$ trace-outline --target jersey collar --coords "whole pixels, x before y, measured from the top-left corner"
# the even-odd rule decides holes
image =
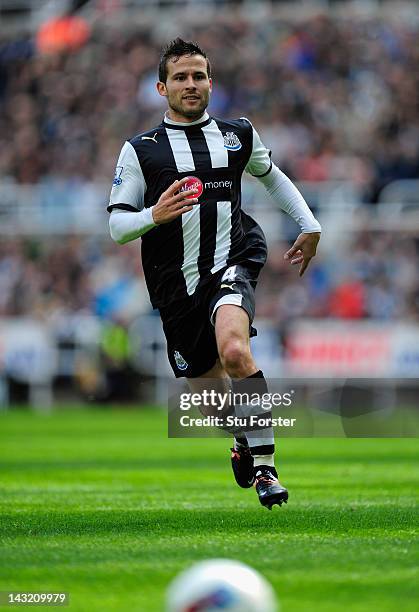
[[[191,122],[176,122],[172,120],[168,117],[166,112],[164,116],[163,125],[172,129],[179,129],[184,130],[187,128],[199,127],[200,128],[210,124],[211,118],[206,111],[198,120]]]

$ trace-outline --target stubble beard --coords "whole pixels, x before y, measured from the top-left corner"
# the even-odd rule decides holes
[[[169,108],[180,115],[184,116],[185,118],[194,120],[200,118],[204,113],[208,105],[209,101],[209,94],[208,93],[204,94],[201,94],[201,100],[198,108],[186,110],[182,105],[182,100],[178,103],[172,98],[168,97],[168,104]]]

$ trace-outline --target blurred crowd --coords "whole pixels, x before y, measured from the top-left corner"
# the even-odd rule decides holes
[[[23,238],[3,239],[0,244],[0,316],[20,316],[29,315],[52,322],[66,320],[74,314],[85,315],[93,314],[105,319],[119,317],[128,321],[136,315],[149,311],[149,301],[141,269],[138,243],[132,243],[122,248],[108,239],[99,240],[94,238],[69,237],[65,242],[60,238]]]
[[[269,317],[281,331],[295,318],[308,317],[324,317],[355,320],[363,318],[388,321],[418,321],[419,305],[419,240],[387,232],[365,232],[356,235],[348,247],[350,258],[341,253],[339,257],[321,256],[312,261],[303,282],[298,276],[297,269],[284,262],[283,255],[289,246],[283,242],[271,246],[267,265],[262,272],[257,291],[257,317]],[[74,237],[68,241],[36,239],[4,240],[0,245],[0,316],[30,315],[66,327],[72,315],[95,315],[104,320],[120,322],[127,325],[138,315],[152,313],[140,264],[138,245],[134,243],[120,247],[105,239],[100,240]]]
[[[74,186],[94,181],[111,185],[116,159],[124,140],[160,121],[166,104],[155,91],[156,72],[160,49],[165,41],[177,35],[195,39],[208,53],[213,67],[214,89],[210,108],[211,114],[229,117],[248,116],[254,123],[279,166],[295,180],[318,182],[339,179],[352,181],[366,203],[376,201],[383,187],[393,180],[419,177],[419,22],[384,21],[379,18],[345,19],[317,16],[297,23],[273,18],[248,21],[238,12],[233,19],[223,15],[199,22],[190,17],[174,26],[103,27],[99,22],[92,30],[88,42],[76,51],[41,55],[31,35],[0,35],[0,173],[2,182],[44,186],[46,191],[59,181],[70,201]],[[138,242],[120,247],[107,238],[1,239],[0,246],[0,317],[31,314],[52,321],[73,313],[93,313],[105,319],[131,320],[138,314],[151,311],[141,269]],[[272,318],[280,328],[295,317],[414,319],[419,311],[419,254],[417,240],[390,233],[366,232],[357,235],[347,249],[351,256],[338,259],[321,255],[313,261],[304,283],[282,260],[287,244],[274,243],[258,289],[257,316]],[[60,196],[57,207],[67,205]]]
[[[394,180],[419,177],[419,22],[388,22],[379,18],[341,19],[319,16],[293,23],[276,17],[248,20],[238,13],[231,19],[219,11],[221,15],[198,21],[190,16],[171,25],[124,27],[95,25],[87,43],[75,52],[41,55],[31,36],[0,37],[0,173],[7,182],[52,184],[58,178],[73,184],[92,180],[111,181],[117,156],[124,140],[160,121],[165,105],[155,91],[156,70],[160,49],[169,36],[193,37],[208,53],[213,65],[214,89],[210,109],[213,114],[229,117],[248,116],[257,127],[279,166],[297,181],[351,180],[358,188],[364,201],[374,203],[385,185]]]

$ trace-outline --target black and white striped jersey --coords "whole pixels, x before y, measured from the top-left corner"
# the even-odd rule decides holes
[[[153,307],[160,308],[191,295],[218,272],[231,265],[247,262],[262,266],[266,259],[266,242],[262,231],[256,222],[241,210],[241,178],[244,170],[255,176],[268,175],[272,166],[269,151],[263,146],[257,133],[248,119],[226,120],[210,117],[206,112],[200,120],[187,124],[171,122],[166,116],[160,126],[136,136],[124,144],[119,157],[108,210],[116,208],[137,211],[149,208],[156,204],[161,194],[176,180],[188,176],[196,177],[202,184],[202,194],[193,209],[169,223],[155,226],[142,235],[142,259],[145,276]]]

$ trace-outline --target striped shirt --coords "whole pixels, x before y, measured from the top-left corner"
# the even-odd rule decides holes
[[[241,178],[244,171],[256,176],[264,176],[270,172],[272,165],[269,152],[262,143],[248,119],[224,120],[210,117],[206,112],[200,120],[187,124],[175,123],[166,118],[158,127],[136,136],[124,144],[119,157],[108,209],[120,208],[137,212],[156,204],[161,194],[175,181],[187,176],[192,176],[202,183],[202,193],[193,209],[169,223],[155,226],[142,236],[142,258],[146,281],[153,306],[159,308],[194,295],[198,288],[227,266],[247,261],[262,266],[266,259],[266,244],[262,231],[255,221],[241,210]]]

